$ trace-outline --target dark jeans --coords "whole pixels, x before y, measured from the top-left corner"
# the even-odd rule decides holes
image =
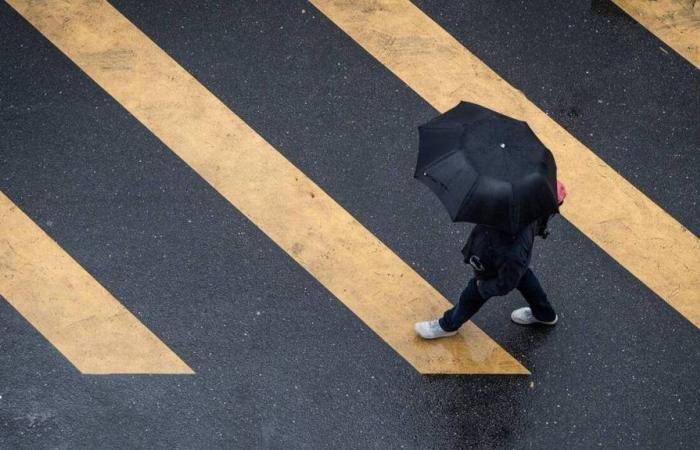
[[[477,288],[476,279],[472,278],[462,293],[458,303],[455,307],[445,312],[439,322],[441,327],[446,331],[453,331],[459,328],[475,314],[488,299],[484,299],[480,294]],[[547,300],[547,296],[533,272],[528,268],[527,272],[522,276],[517,287],[529,305],[535,318],[544,321],[551,321],[555,319],[556,315],[551,305]]]

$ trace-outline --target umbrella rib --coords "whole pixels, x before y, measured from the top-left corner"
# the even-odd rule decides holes
[[[459,213],[462,211],[466,204],[470,201],[474,191],[482,179],[482,175],[479,175],[476,181],[472,185],[460,204],[458,210],[457,208],[457,213],[454,219],[457,222],[459,218]]]
[[[427,171],[434,167],[457,152],[456,150],[452,150],[444,154],[432,161],[424,167],[422,171],[424,176],[428,176],[428,175]],[[433,179],[432,176],[431,179]]]

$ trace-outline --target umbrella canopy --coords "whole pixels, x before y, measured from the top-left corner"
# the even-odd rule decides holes
[[[527,123],[503,115],[478,105],[462,102],[454,108],[419,127],[420,142],[415,177],[428,186],[438,197],[447,209],[453,221],[483,224],[514,234],[539,218],[558,212],[556,177],[556,165],[553,155],[538,139]]]

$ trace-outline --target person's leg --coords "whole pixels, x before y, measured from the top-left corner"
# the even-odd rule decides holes
[[[533,316],[540,321],[549,322],[554,321],[557,317],[555,312],[548,300],[546,294],[542,288],[537,278],[529,268],[522,277],[517,287],[529,305]]]
[[[444,313],[443,317],[439,321],[440,327],[446,331],[454,331],[458,329],[476,313],[486,301],[480,294],[477,288],[476,279],[472,278],[462,293],[459,300],[458,304]]]

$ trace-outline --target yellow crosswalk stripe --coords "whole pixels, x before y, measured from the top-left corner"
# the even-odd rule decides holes
[[[613,0],[619,7],[696,67],[700,69],[700,3],[695,0]]]
[[[83,374],[134,374],[138,373],[189,374],[195,373],[186,364],[151,332],[11,201],[0,191],[0,294]]]
[[[324,192],[116,10],[105,1],[79,0],[58,2],[35,0],[9,0],[10,4],[45,36],[303,267],[421,373],[466,373],[527,374],[527,370],[472,323],[465,327],[458,336],[435,343],[424,343],[414,336],[413,323],[442,313],[450,304],[446,299]]]
[[[563,208],[563,215],[605,251],[696,326],[700,326],[700,240],[622,177],[591,151],[477,58],[435,22],[407,0],[310,0],[317,8],[366,50],[439,111],[445,111],[461,100],[480,104],[510,116],[526,120],[540,138],[553,152],[557,161],[560,176],[566,183],[570,194]]]

